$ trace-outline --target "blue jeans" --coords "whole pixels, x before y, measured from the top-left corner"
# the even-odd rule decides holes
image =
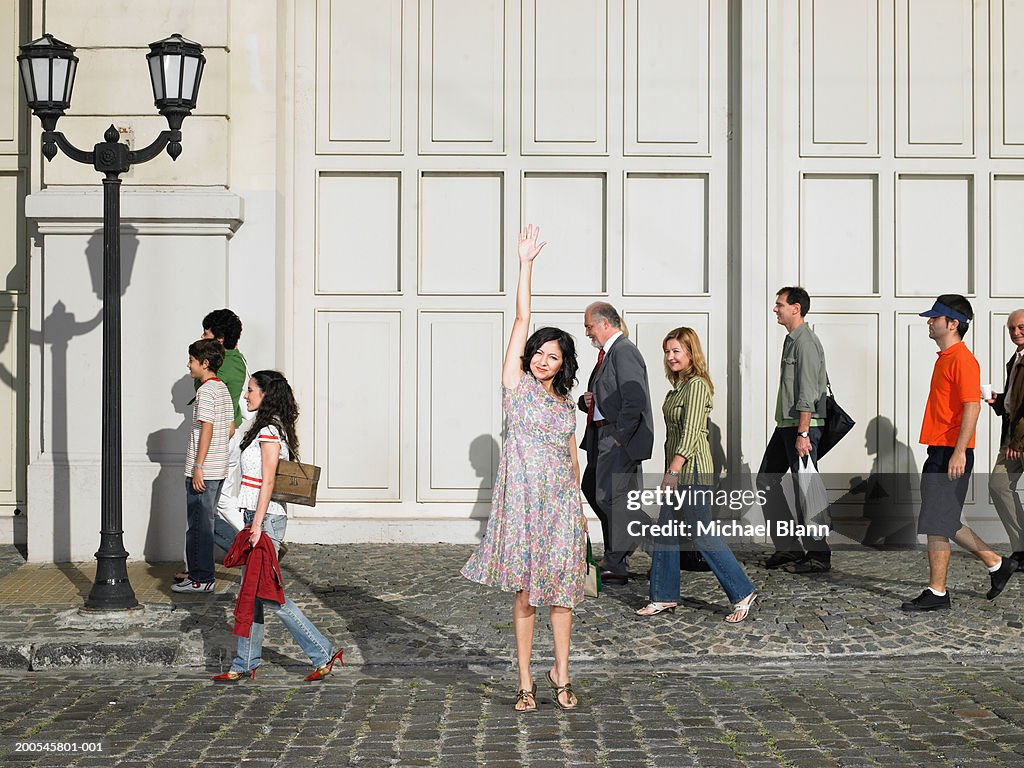
[[[268,607],[283,623],[302,650],[309,658],[314,668],[318,668],[326,664],[333,654],[331,646],[324,636],[320,633],[292,600],[286,597],[283,604],[256,598],[254,618],[249,637],[238,637],[236,655],[231,666],[233,672],[246,673],[262,664],[262,648],[264,636],[264,606]],[[287,515],[265,515],[262,526],[263,534],[269,536],[275,548],[275,553],[279,551],[287,525]],[[243,518],[246,525],[250,526],[254,517],[254,511],[244,509]]]
[[[238,532],[234,527],[218,514],[216,514],[214,519],[213,528],[213,537],[214,543],[226,553],[230,548]]]
[[[192,477],[185,477],[187,520],[186,543],[186,555],[189,571],[189,578],[193,581],[204,583],[214,581],[214,520],[219,494],[224,480],[205,480],[205,490],[199,493],[192,488]]]
[[[712,490],[708,485],[679,486],[679,493],[691,492],[698,495],[693,504],[683,504],[681,511],[684,522],[688,524],[693,541],[722,587],[731,603],[736,603],[754,592],[754,587],[724,540],[719,536],[700,531],[698,523],[708,526],[711,521],[710,507],[703,492]],[[653,550],[650,584],[650,601],[655,602],[680,602],[680,561],[678,537],[672,536],[658,539]],[[676,510],[672,504],[662,505],[658,525],[665,525],[676,519]]]

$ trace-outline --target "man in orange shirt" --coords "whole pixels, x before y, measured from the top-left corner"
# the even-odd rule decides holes
[[[952,606],[946,588],[951,538],[982,561],[990,573],[991,587],[986,596],[991,600],[1000,594],[1017,567],[1016,560],[999,556],[967,526],[960,519],[974,462],[975,431],[980,412],[980,365],[963,341],[973,317],[973,309],[965,297],[955,294],[946,294],[938,297],[932,308],[920,315],[928,318],[928,333],[940,349],[932,375],[929,394],[921,430],[920,442],[928,446],[928,457],[922,469],[921,482],[921,510],[918,523],[918,533],[927,535],[930,576],[929,585],[917,598],[902,604],[903,611],[924,611],[947,610]]]

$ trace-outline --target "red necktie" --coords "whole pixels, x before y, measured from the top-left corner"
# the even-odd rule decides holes
[[[599,351],[597,362],[594,372],[594,376],[595,378],[601,367],[605,356],[605,351],[603,346]],[[592,399],[587,415],[587,426],[589,427],[593,423],[594,419],[595,400]]]

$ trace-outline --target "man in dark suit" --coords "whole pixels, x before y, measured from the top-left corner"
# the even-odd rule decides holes
[[[628,493],[642,487],[641,462],[651,457],[654,437],[647,370],[641,352],[623,335],[621,318],[613,306],[605,302],[597,302],[587,307],[584,318],[586,335],[599,350],[598,362],[588,381],[588,391],[579,398],[578,407],[588,414],[587,427],[582,446],[587,452],[588,462],[581,482],[583,494],[600,519],[605,546],[601,577],[604,582],[610,584],[625,584],[628,580],[628,556],[638,543],[638,537],[629,532],[629,520],[648,522],[642,511],[630,512],[626,504]]]
[[[1001,418],[1002,426],[999,452],[989,478],[989,490],[991,499],[1009,537],[1012,556],[1018,563],[1018,570],[1024,570],[1024,511],[1017,493],[1017,486],[1023,470],[1022,454],[1024,450],[1024,310],[1018,309],[1008,317],[1007,328],[1010,340],[1017,349],[1006,365],[1006,380],[1004,391],[986,400]]]

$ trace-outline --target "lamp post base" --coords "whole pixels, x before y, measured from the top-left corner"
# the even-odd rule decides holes
[[[100,551],[96,553],[97,569],[95,581],[84,605],[85,609],[95,611],[129,610],[139,607],[134,591],[129,581],[126,562],[128,554],[122,547],[108,549],[101,545]],[[111,534],[105,533],[105,537]]]

